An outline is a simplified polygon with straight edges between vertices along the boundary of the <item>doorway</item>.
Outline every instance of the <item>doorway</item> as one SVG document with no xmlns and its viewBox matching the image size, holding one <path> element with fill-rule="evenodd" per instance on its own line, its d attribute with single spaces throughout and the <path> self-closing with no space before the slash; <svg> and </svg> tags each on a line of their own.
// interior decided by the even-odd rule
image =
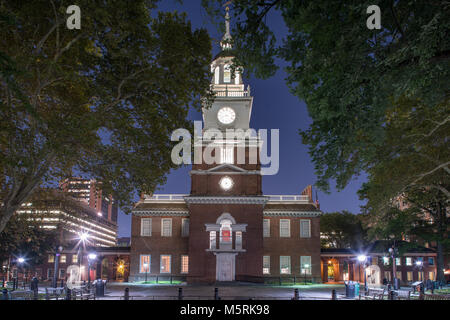
<svg viewBox="0 0 450 320">
<path fill-rule="evenodd" d="M 216 280 L 219 281 L 234 281 L 235 279 L 235 254 L 227 253 L 220 253 L 216 254 Z"/>
</svg>

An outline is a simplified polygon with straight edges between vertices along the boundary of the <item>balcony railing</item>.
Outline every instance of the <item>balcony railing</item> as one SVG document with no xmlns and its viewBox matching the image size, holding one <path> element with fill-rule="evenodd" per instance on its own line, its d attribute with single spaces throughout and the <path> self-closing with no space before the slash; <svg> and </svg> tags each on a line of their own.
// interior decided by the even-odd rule
<svg viewBox="0 0 450 320">
<path fill-rule="evenodd" d="M 269 197 L 269 202 L 304 202 L 308 203 L 309 201 L 309 196 L 307 195 L 264 195 L 268 197 Z"/>
<path fill-rule="evenodd" d="M 250 96 L 250 92 L 248 90 L 240 91 L 230 90 L 227 90 L 223 91 L 215 91 L 216 98 L 217 97 L 246 97 Z"/>
<path fill-rule="evenodd" d="M 173 202 L 184 202 L 184 197 L 189 196 L 189 194 L 156 194 L 151 196 L 147 195 L 144 196 L 144 201 L 158 202 L 166 202 L 164 201 Z M 309 195 L 263 195 L 269 198 L 269 202 L 296 202 L 309 203 Z"/>
</svg>

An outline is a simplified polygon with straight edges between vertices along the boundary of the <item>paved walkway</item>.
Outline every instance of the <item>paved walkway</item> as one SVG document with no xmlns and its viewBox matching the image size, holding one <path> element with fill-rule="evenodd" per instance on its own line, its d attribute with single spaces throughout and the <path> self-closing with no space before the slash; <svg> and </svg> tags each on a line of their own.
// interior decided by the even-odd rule
<svg viewBox="0 0 450 320">
<path fill-rule="evenodd" d="M 100 299 L 123 299 L 124 292 L 125 288 L 129 288 L 130 299 L 137 299 L 141 300 L 154 299 L 178 299 L 178 288 L 183 288 L 183 295 L 184 299 L 198 299 L 205 300 L 214 299 L 214 289 L 218 288 L 219 295 L 222 300 L 234 300 L 238 299 L 247 300 L 251 298 L 259 299 L 279 299 L 288 300 L 294 297 L 294 289 L 298 287 L 299 291 L 300 299 L 311 299 L 330 300 L 332 290 L 335 289 L 339 299 L 344 298 L 345 293 L 345 289 L 344 285 L 338 284 L 322 284 L 312 285 L 280 286 L 259 285 L 244 283 L 223 284 L 211 285 L 188 285 L 184 284 L 180 285 L 135 284 L 131 283 L 109 283 L 106 288 L 105 297 Z"/>
</svg>

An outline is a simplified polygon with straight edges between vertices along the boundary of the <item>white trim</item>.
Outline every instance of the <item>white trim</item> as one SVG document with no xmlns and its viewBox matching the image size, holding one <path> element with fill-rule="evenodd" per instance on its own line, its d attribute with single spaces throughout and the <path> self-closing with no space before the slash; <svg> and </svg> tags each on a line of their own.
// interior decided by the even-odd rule
<svg viewBox="0 0 450 320">
<path fill-rule="evenodd" d="M 317 217 L 321 215 L 323 213 L 320 211 L 277 211 L 273 210 L 266 211 L 266 209 L 263 213 L 263 216 L 267 217 L 276 216 L 296 217 Z"/>
<path fill-rule="evenodd" d="M 185 199 L 186 203 L 191 204 L 189 203 L 202 204 L 263 204 L 263 205 L 267 203 L 269 197 L 261 196 L 186 196 Z"/>
<path fill-rule="evenodd" d="M 162 216 L 160 215 L 167 216 L 185 216 L 189 217 L 189 212 L 187 211 L 183 211 L 163 210 L 136 210 L 131 213 L 135 216 Z"/>
</svg>

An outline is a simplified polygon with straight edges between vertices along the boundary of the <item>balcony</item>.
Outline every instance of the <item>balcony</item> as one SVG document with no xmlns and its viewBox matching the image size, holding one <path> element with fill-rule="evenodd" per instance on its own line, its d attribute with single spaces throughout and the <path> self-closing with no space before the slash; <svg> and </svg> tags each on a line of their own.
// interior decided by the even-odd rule
<svg viewBox="0 0 450 320">
<path fill-rule="evenodd" d="M 148 195 L 144 195 L 144 202 L 162 202 L 160 203 L 169 202 L 185 202 L 184 197 L 189 196 L 189 194 L 156 194 L 151 196 Z M 299 203 L 309 203 L 309 195 L 263 195 L 269 198 L 269 202 L 278 202 Z"/>
</svg>

